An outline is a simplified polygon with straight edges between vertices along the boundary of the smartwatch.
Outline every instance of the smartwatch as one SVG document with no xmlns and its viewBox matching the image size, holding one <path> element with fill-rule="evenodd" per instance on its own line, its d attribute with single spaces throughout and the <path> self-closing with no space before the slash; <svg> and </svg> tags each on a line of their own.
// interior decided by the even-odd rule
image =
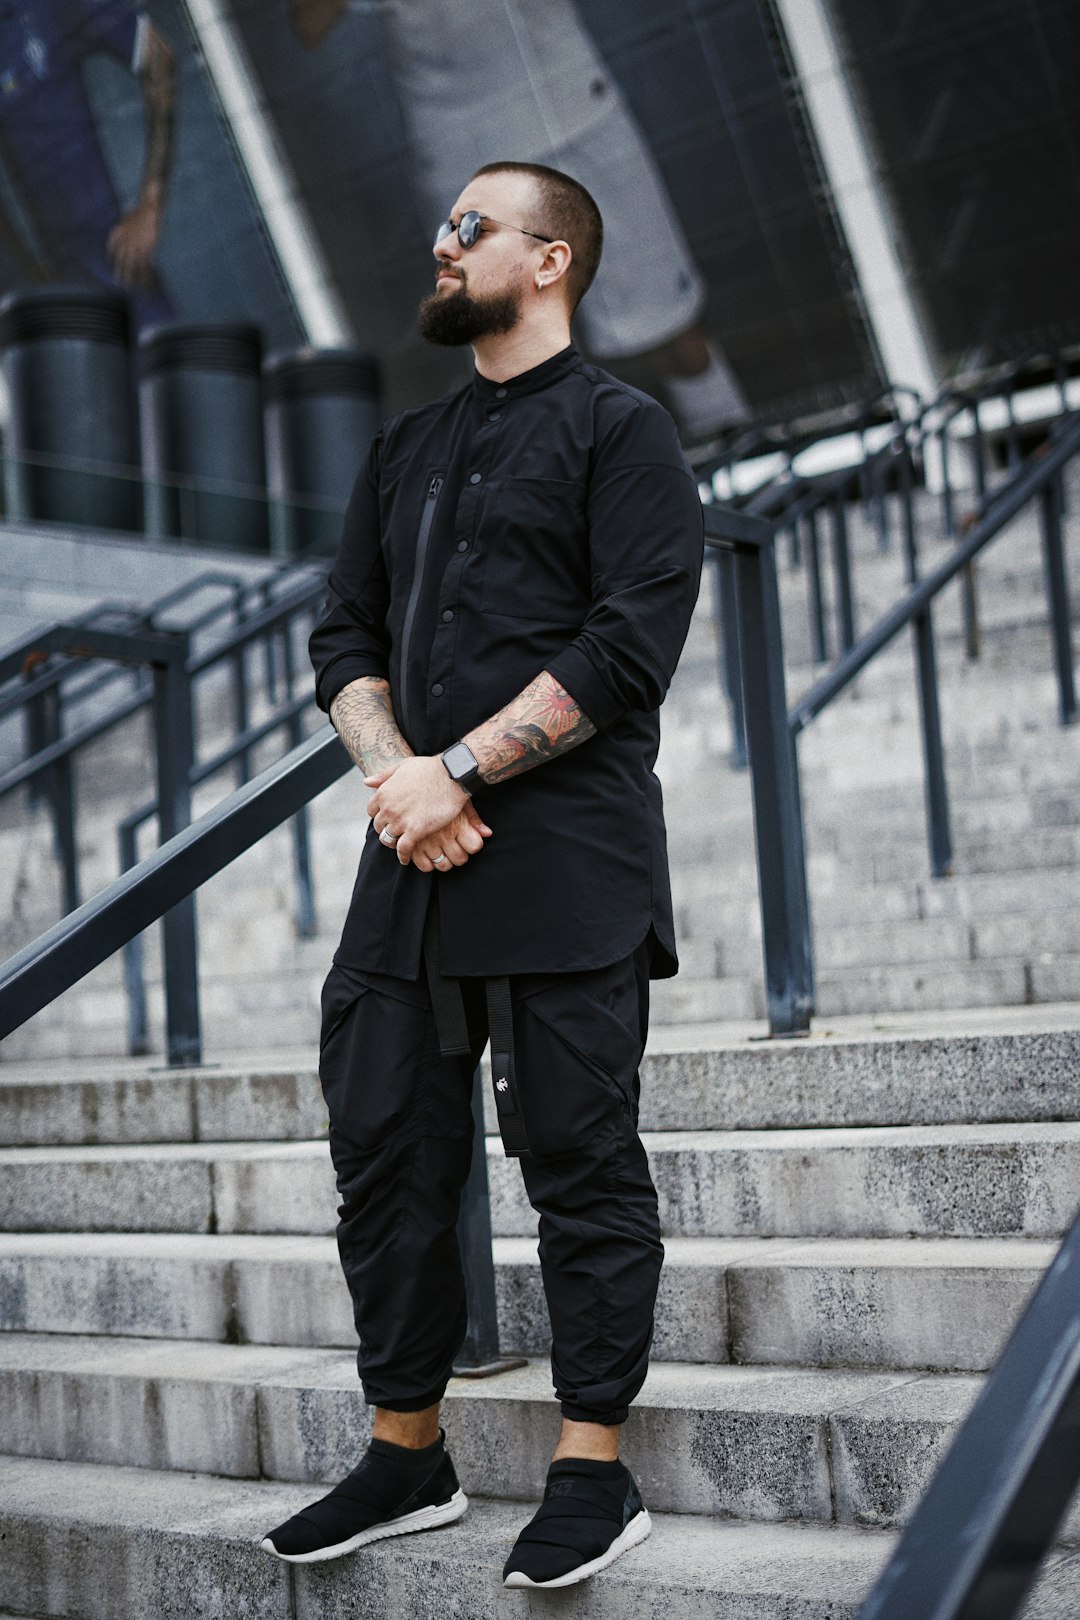
<svg viewBox="0 0 1080 1620">
<path fill-rule="evenodd" d="M 477 762 L 470 748 L 463 741 L 457 741 L 440 755 L 450 777 L 467 793 L 471 796 L 483 785 Z"/>
</svg>

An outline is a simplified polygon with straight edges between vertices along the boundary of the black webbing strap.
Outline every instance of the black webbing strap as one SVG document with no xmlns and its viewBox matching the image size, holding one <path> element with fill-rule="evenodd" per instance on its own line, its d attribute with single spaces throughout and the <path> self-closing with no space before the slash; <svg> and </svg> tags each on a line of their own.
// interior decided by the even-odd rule
<svg viewBox="0 0 1080 1620">
<path fill-rule="evenodd" d="M 443 976 L 439 964 L 439 918 L 437 889 L 432 895 L 425 921 L 423 937 L 423 954 L 440 1050 L 443 1055 L 463 1055 L 471 1050 L 460 978 Z"/>
<path fill-rule="evenodd" d="M 500 1131 L 506 1157 L 520 1157 L 529 1155 L 528 1138 L 517 1091 L 514 1064 L 514 1043 L 509 979 L 504 976 L 485 980 L 491 1050 L 492 1081 Z"/>
</svg>

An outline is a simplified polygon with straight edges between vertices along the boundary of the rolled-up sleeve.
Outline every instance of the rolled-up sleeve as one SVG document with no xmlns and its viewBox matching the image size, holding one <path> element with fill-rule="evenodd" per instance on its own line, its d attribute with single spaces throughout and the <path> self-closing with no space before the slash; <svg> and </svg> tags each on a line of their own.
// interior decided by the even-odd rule
<svg viewBox="0 0 1080 1620">
<path fill-rule="evenodd" d="M 658 404 L 632 401 L 597 442 L 587 502 L 592 605 L 580 633 L 545 666 L 576 701 L 599 731 L 607 728 L 628 711 L 652 711 L 662 704 L 684 644 L 699 589 L 703 550 L 703 517 L 696 484 L 683 456 L 671 417 Z"/>
<path fill-rule="evenodd" d="M 315 672 L 317 702 L 327 713 L 334 698 L 348 683 L 363 676 L 388 677 L 390 643 L 386 623 L 390 591 L 381 542 L 378 490 L 382 451 L 381 433 L 373 443 L 365 464 L 356 481 L 345 516 L 341 542 L 329 577 L 326 606 L 310 637 L 309 652 Z"/>
</svg>

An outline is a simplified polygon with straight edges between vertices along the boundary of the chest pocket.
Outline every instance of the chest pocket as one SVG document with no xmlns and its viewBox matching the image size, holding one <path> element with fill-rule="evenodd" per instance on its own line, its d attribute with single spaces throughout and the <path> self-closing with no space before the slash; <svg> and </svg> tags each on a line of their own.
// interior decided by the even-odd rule
<svg viewBox="0 0 1080 1620">
<path fill-rule="evenodd" d="M 581 625 L 590 605 L 590 573 L 584 485 L 566 481 L 522 478 L 491 481 L 485 494 L 477 536 L 485 557 L 480 606 L 482 611 L 512 617 Z"/>
</svg>

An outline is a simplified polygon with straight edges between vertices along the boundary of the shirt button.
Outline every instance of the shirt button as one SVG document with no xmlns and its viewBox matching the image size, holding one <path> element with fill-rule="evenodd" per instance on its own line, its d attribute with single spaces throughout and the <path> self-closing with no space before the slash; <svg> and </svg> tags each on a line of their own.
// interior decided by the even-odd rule
<svg viewBox="0 0 1080 1620">
<path fill-rule="evenodd" d="M 504 398 L 507 396 L 508 390 L 504 387 L 500 387 L 495 392 L 497 398 Z"/>
<path fill-rule="evenodd" d="M 457 545 L 457 552 L 462 553 L 468 550 L 468 542 L 464 541 L 460 541 Z"/>
<path fill-rule="evenodd" d="M 454 614 L 452 610 L 444 610 L 441 616 L 444 623 L 448 623 L 452 622 L 454 618 Z"/>
<path fill-rule="evenodd" d="M 495 422 L 501 417 L 501 411 L 498 410 L 494 410 L 488 413 L 487 420 L 490 422 Z"/>
<path fill-rule="evenodd" d="M 431 694 L 437 697 L 443 695 L 444 689 L 443 685 L 440 683 L 436 683 L 431 687 Z"/>
<path fill-rule="evenodd" d="M 481 481 L 482 475 L 478 473 L 474 473 L 470 475 L 469 482 L 474 485 Z"/>
</svg>

